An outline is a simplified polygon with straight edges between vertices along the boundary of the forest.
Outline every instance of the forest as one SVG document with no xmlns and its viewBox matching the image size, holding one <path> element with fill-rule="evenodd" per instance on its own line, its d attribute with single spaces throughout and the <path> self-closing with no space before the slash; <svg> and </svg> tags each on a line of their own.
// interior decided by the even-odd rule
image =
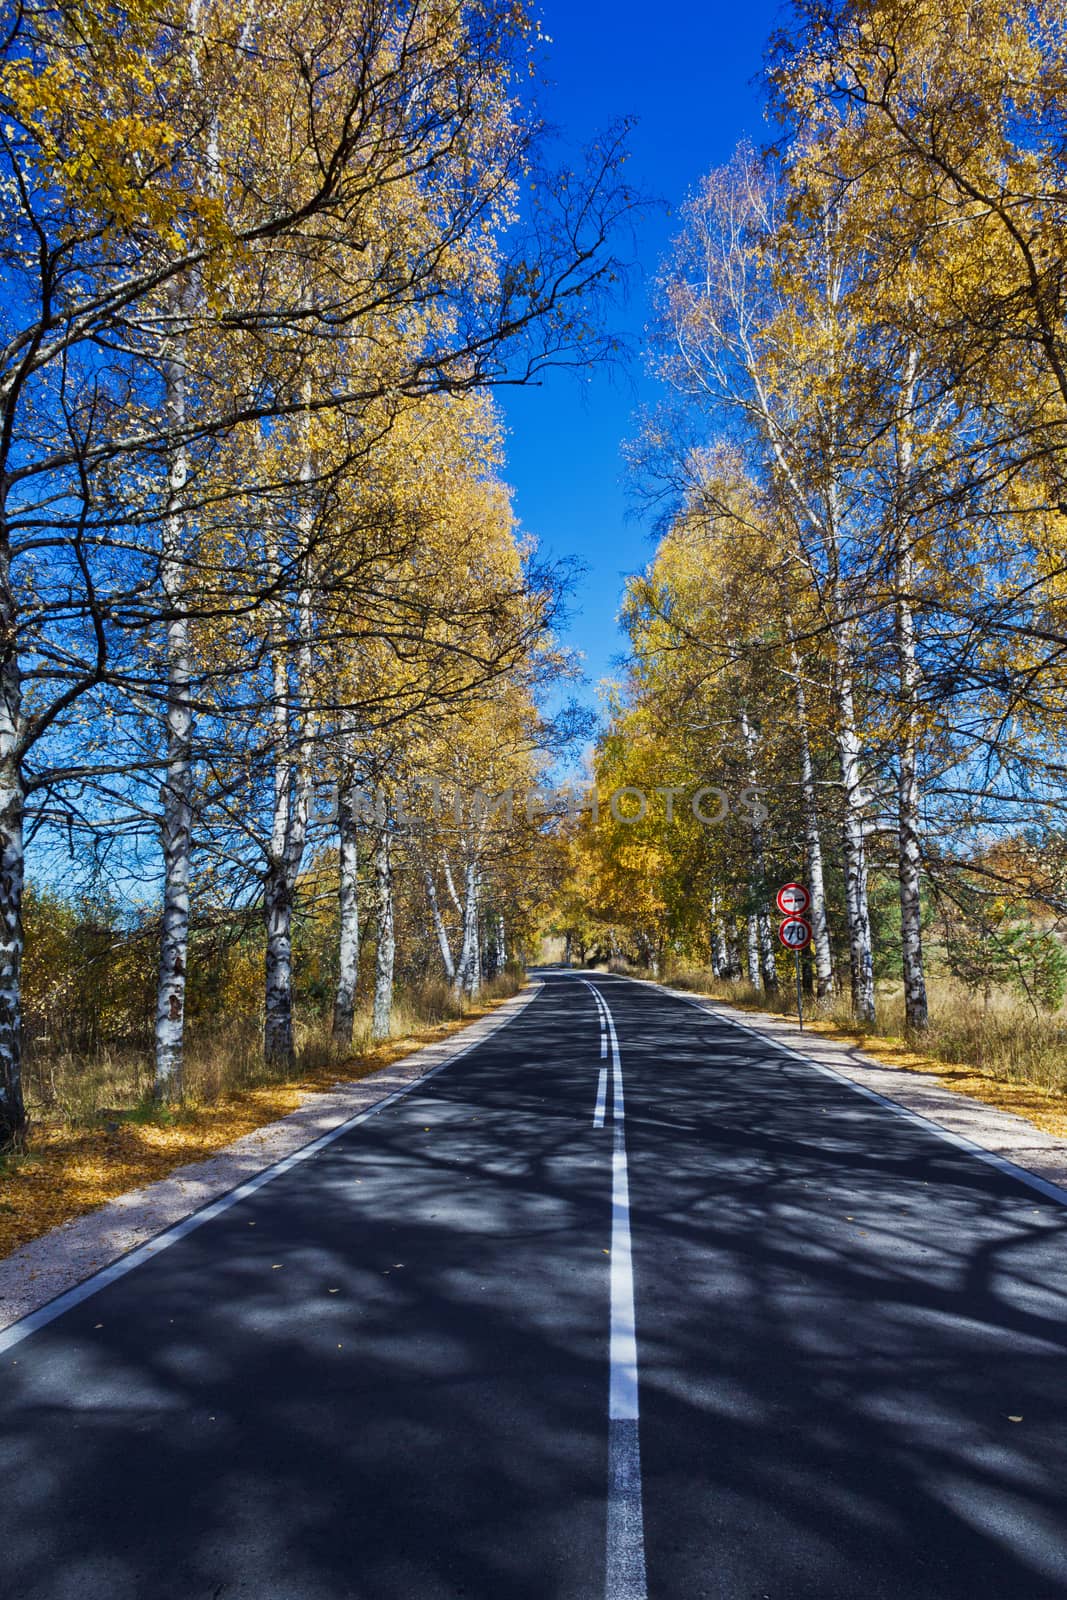
<svg viewBox="0 0 1067 1600">
<path fill-rule="evenodd" d="M 929 1036 L 931 983 L 945 992 L 952 1049 L 982 1053 L 979 1022 L 965 1039 L 960 1014 L 1002 1010 L 999 1047 L 1005 1056 L 1037 1020 L 1057 1086 L 1062 1087 L 1067 895 L 1065 824 L 1067 465 L 1065 28 L 1059 5 L 802 3 L 771 49 L 767 86 L 774 138 L 762 152 L 743 144 L 690 194 L 656 285 L 648 358 L 661 398 L 642 418 L 628 449 L 638 491 L 661 533 L 654 561 L 629 583 L 622 609 L 630 647 L 625 681 L 613 690 L 592 770 L 598 790 L 758 786 L 765 814 L 754 821 L 736 807 L 714 827 L 660 798 L 624 825 L 575 833 L 560 925 L 580 952 L 638 962 L 646 970 L 702 967 L 708 980 L 789 1007 L 793 962 L 775 938 L 774 888 L 801 877 L 811 894 L 807 988 L 823 1008 L 870 1029 L 880 1020 L 907 1036 Z"/>
<path fill-rule="evenodd" d="M 248 1023 L 238 1054 L 279 1075 L 292 1071 L 302 1048 L 351 1055 L 353 1036 L 387 1037 L 398 984 L 417 1013 L 448 1013 L 518 963 L 546 872 L 533 825 L 504 837 L 498 818 L 464 798 L 535 777 L 568 732 L 568 711 L 542 714 L 543 692 L 573 672 L 552 631 L 568 581 L 517 527 L 505 481 L 496 386 L 529 382 L 545 367 L 597 361 L 608 343 L 602 313 L 620 272 L 614 236 L 635 199 L 622 181 L 623 125 L 566 165 L 521 92 L 539 42 L 536 23 L 511 0 L 270 4 L 200 0 L 172 15 L 149 4 L 76 4 L 10 11 L 2 72 L 3 317 L 0 364 L 0 1145 L 21 1148 L 33 1110 L 183 1100 L 186 1027 Z"/>
<path fill-rule="evenodd" d="M 646 203 L 625 181 L 625 122 L 565 163 L 524 90 L 544 39 L 534 14 L 503 0 L 274 4 L 197 0 L 176 17 L 127 4 L 12 11 L 3 60 L 3 350 L 0 371 L 0 1144 L 22 1150 L 34 1117 L 183 1102 L 232 1068 L 242 1082 L 348 1056 L 417 1020 L 456 1018 L 489 987 L 513 987 L 549 932 L 576 958 L 697 976 L 785 1008 L 792 964 L 774 936 L 774 887 L 800 877 L 812 893 L 811 1004 L 862 1026 L 933 1038 L 932 993 L 1059 1053 L 1067 982 L 1064 673 L 1067 640 L 1065 20 L 1052 0 L 798 4 L 766 58 L 768 137 L 711 169 L 676 213 L 674 242 L 655 279 L 644 359 L 657 392 L 626 444 L 627 474 L 659 545 L 621 599 L 629 654 L 581 777 L 574 767 L 589 718 L 566 698 L 579 669 L 559 636 L 573 574 L 542 558 L 512 509 L 498 389 L 615 358 L 612 301 L 625 277 L 625 224 Z M 639 818 L 494 804 L 563 773 L 578 787 L 661 791 Z M 711 822 L 670 801 L 707 786 L 760 798 Z"/>
</svg>

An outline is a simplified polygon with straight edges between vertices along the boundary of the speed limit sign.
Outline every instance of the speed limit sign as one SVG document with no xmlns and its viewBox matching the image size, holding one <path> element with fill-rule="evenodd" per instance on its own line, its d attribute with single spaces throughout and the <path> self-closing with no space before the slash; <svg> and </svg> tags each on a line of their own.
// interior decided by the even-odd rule
<svg viewBox="0 0 1067 1600">
<path fill-rule="evenodd" d="M 776 898 L 777 907 L 784 917 L 790 918 L 803 916 L 810 904 L 810 894 L 804 886 L 795 882 L 789 882 L 779 889 Z"/>
<path fill-rule="evenodd" d="M 778 934 L 781 943 L 790 949 L 798 952 L 807 948 L 811 942 L 812 932 L 811 924 L 802 916 L 787 916 L 780 924 Z"/>
</svg>

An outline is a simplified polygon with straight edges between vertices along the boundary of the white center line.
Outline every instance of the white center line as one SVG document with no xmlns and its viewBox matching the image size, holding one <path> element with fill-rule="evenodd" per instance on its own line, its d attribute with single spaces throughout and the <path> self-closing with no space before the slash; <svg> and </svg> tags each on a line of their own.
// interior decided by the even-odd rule
<svg viewBox="0 0 1067 1600">
<path fill-rule="evenodd" d="M 613 1108 L 612 1213 L 610 1261 L 609 1436 L 605 1600 L 647 1600 L 639 1431 L 638 1368 L 622 1071 L 617 1035 L 609 1007 L 593 984 L 583 979 L 596 998 L 607 1028 L 611 1051 Z"/>
<path fill-rule="evenodd" d="M 602 1068 L 599 1073 L 597 1097 L 595 1106 L 593 1124 L 594 1128 L 603 1128 L 605 1118 L 607 1082 L 607 1068 Z"/>
</svg>

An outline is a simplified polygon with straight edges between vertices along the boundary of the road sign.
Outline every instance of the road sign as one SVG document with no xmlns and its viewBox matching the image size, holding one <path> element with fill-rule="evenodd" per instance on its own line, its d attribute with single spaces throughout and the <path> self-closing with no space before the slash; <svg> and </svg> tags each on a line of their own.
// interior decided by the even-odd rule
<svg viewBox="0 0 1067 1600">
<path fill-rule="evenodd" d="M 787 916 L 779 926 L 778 935 L 781 942 L 788 948 L 797 952 L 806 949 L 812 941 L 812 929 L 810 923 L 801 916 Z"/>
<path fill-rule="evenodd" d="M 777 907 L 785 918 L 803 917 L 811 902 L 810 894 L 804 886 L 798 883 L 791 882 L 782 886 L 777 893 L 776 900 Z"/>
</svg>

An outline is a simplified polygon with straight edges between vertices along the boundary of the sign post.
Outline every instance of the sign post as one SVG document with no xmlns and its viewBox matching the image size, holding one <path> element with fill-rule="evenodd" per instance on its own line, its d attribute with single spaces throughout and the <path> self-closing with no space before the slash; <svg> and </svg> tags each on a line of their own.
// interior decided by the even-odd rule
<svg viewBox="0 0 1067 1600">
<path fill-rule="evenodd" d="M 810 907 L 810 896 L 806 888 L 799 883 L 791 882 L 780 887 L 776 897 L 777 906 L 783 917 L 778 932 L 779 939 L 785 947 L 793 950 L 795 958 L 798 1018 L 799 1028 L 803 1030 L 803 1014 L 801 954 L 811 943 L 812 927 L 803 914 Z"/>
</svg>

